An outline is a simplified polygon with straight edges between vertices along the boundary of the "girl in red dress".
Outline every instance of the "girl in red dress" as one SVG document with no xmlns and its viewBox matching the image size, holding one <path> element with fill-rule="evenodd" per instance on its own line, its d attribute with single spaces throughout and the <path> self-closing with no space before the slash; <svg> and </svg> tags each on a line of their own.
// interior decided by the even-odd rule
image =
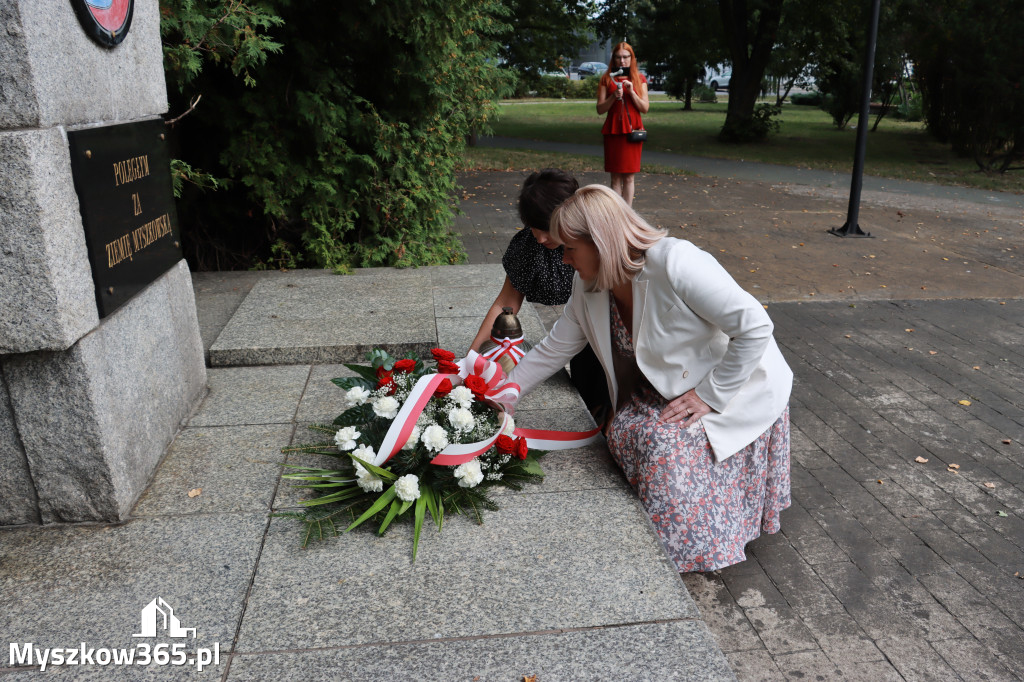
<svg viewBox="0 0 1024 682">
<path fill-rule="evenodd" d="M 634 193 L 634 174 L 639 172 L 643 142 L 629 142 L 627 135 L 631 130 L 643 128 L 641 114 L 646 113 L 650 106 L 646 79 L 639 73 L 633 48 L 627 43 L 621 42 L 614 47 L 609 69 L 600 80 L 597 99 L 597 114 L 607 114 L 602 131 L 604 138 L 605 170 L 611 174 L 611 188 L 631 206 Z M 620 70 L 624 71 L 623 75 L 611 76 Z"/>
</svg>

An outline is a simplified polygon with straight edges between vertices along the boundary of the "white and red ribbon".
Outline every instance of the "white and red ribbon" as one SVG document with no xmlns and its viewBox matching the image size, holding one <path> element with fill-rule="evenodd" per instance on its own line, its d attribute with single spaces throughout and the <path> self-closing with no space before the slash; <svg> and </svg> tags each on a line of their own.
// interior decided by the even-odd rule
<svg viewBox="0 0 1024 682">
<path fill-rule="evenodd" d="M 501 357 L 508 356 L 515 366 L 525 355 L 525 351 L 520 347 L 525 341 L 524 337 L 520 336 L 514 339 L 508 337 L 498 338 L 492 335 L 489 339 L 497 345 L 481 354 L 485 359 L 497 362 Z"/>
<path fill-rule="evenodd" d="M 371 463 L 380 467 L 402 449 L 409 439 L 420 415 L 440 384 L 447 378 L 454 384 L 463 383 L 466 378 L 472 375 L 480 376 L 485 382 L 484 401 L 502 414 L 500 426 L 491 437 L 472 443 L 451 444 L 442 450 L 431 460 L 431 464 L 454 466 L 468 462 L 490 449 L 505 429 L 511 419 L 504 406 L 518 401 L 520 389 L 518 385 L 507 381 L 502 368 L 498 363 L 470 351 L 469 355 L 456 363 L 459 367 L 459 374 L 426 374 L 417 381 L 392 423 Z M 513 434 L 527 439 L 528 446 L 533 449 L 552 450 L 570 449 L 589 444 L 599 439 L 600 428 L 578 433 L 572 432 L 515 428 Z"/>
</svg>

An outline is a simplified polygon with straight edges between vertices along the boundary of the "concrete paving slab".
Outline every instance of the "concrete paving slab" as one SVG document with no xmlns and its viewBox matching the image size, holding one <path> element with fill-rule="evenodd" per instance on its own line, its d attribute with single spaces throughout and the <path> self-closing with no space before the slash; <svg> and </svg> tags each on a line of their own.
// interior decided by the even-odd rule
<svg viewBox="0 0 1024 682">
<path fill-rule="evenodd" d="M 330 381 L 337 378 L 358 376 L 342 364 L 314 365 L 294 419 L 300 423 L 330 423 L 347 408 L 344 398 L 345 391 Z M 361 358 L 356 364 L 367 364 Z"/>
<path fill-rule="evenodd" d="M 332 363 L 357 360 L 374 347 L 385 347 L 395 352 L 414 350 L 425 354 L 436 342 L 433 303 L 427 292 L 431 290 L 430 274 L 424 272 L 397 271 L 384 275 L 369 274 L 355 277 L 332 277 L 314 276 L 275 281 L 262 281 L 255 285 L 209 350 L 211 366 L 317 363 Z"/>
<path fill-rule="evenodd" d="M 515 634 L 477 639 L 403 643 L 384 646 L 367 646 L 300 652 L 237 655 L 232 660 L 228 680 L 272 679 L 299 682 L 322 680 L 379 680 L 470 679 L 480 681 L 521 679 L 528 674 L 539 680 L 567 680 L 604 679 L 611 675 L 622 679 L 715 682 L 735 679 L 724 657 L 710 642 L 705 626 L 698 621 L 681 620 L 672 622 L 630 625 L 586 630 Z"/>
<path fill-rule="evenodd" d="M 188 638 L 188 646 L 212 647 L 218 642 L 223 653 L 230 650 L 267 521 L 265 513 L 213 514 L 137 519 L 120 526 L 70 526 L 5 530 L 0 550 L 0 638 L 5 642 L 32 642 L 38 647 L 76 647 L 84 641 L 88 647 L 134 647 L 140 640 L 131 636 L 141 631 L 140 611 L 159 596 L 172 607 L 183 627 L 196 628 L 196 638 Z M 6 656 L 0 666 L 9 664 Z"/>
<path fill-rule="evenodd" d="M 293 519 L 273 519 L 240 631 L 238 650 L 248 652 L 478 636 L 595 627 L 696 617 L 697 611 L 678 576 L 667 567 L 668 560 L 629 491 L 609 490 L 516 496 L 503 501 L 502 510 L 486 514 L 483 526 L 459 516 L 446 516 L 443 533 L 424 525 L 416 564 L 411 563 L 411 524 L 398 524 L 382 538 L 363 528 L 300 552 L 301 528 Z"/>
<path fill-rule="evenodd" d="M 280 464 L 284 458 L 280 451 L 282 446 L 291 436 L 293 428 L 289 423 L 251 426 L 195 427 L 186 429 L 177 437 L 148 488 L 135 508 L 134 515 L 139 516 L 252 511 L 269 510 L 276 482 L 281 470 Z M 201 492 L 190 497 L 197 490 Z"/>
<path fill-rule="evenodd" d="M 286 365 L 266 368 L 238 367 L 211 369 L 208 373 L 209 392 L 199 409 L 189 422 L 190 426 L 211 426 L 291 423 L 309 376 L 310 367 L 303 365 Z"/>
</svg>

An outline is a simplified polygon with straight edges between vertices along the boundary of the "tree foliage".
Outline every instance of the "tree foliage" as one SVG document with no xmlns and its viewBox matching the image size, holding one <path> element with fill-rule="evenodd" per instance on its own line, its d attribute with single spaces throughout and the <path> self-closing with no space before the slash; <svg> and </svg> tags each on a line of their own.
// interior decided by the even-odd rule
<svg viewBox="0 0 1024 682">
<path fill-rule="evenodd" d="M 504 0 L 510 29 L 500 50 L 500 55 L 505 64 L 523 75 L 534 76 L 541 70 L 554 70 L 566 67 L 565 59 L 570 59 L 590 42 L 591 36 L 589 15 L 594 9 L 592 0 Z"/>
<path fill-rule="evenodd" d="M 641 5 L 637 12 L 643 26 L 638 34 L 644 57 L 650 67 L 655 65 L 666 74 L 666 90 L 668 94 L 684 101 L 684 109 L 690 109 L 694 89 L 702 80 L 706 66 L 721 62 L 725 52 L 715 0 L 667 0 L 653 5 Z"/>
<path fill-rule="evenodd" d="M 973 158 L 981 170 L 1003 172 L 1015 168 L 1012 164 L 1024 158 L 1024 43 L 1020 38 L 1024 33 L 1024 9 L 1018 0 L 937 0 L 929 11 L 915 14 L 910 43 L 910 50 L 923 99 L 925 117 L 930 131 L 940 139 L 951 143 L 955 151 Z"/>
<path fill-rule="evenodd" d="M 486 126 L 509 79 L 497 66 L 498 38 L 506 31 L 505 10 L 497 0 L 390 0 L 386 2 L 337 3 L 327 0 L 267 0 L 260 5 L 265 15 L 279 18 L 271 32 L 274 44 L 284 44 L 281 53 L 235 69 L 198 69 L 172 102 L 172 109 L 184 109 L 197 92 L 204 97 L 193 113 L 177 124 L 181 159 L 229 179 L 229 185 L 214 201 L 187 186 L 179 206 L 187 254 L 198 268 L 306 266 L 336 268 L 459 262 L 465 255 L 449 228 L 454 213 L 455 169 L 469 133 Z M 187 8 L 211 20 L 236 3 L 231 0 L 203 3 L 163 0 L 165 23 L 175 8 Z M 176 27 L 164 33 L 168 54 L 183 54 L 194 42 Z M 249 61 L 248 52 L 240 47 L 235 51 Z"/>
</svg>

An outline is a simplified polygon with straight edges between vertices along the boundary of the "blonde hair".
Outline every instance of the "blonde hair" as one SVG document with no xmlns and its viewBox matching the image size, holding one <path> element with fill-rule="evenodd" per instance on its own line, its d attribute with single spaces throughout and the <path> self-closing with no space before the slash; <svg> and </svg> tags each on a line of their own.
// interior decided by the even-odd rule
<svg viewBox="0 0 1024 682">
<path fill-rule="evenodd" d="M 557 244 L 564 244 L 565 239 L 584 240 L 595 244 L 601 259 L 597 277 L 586 284 L 589 291 L 609 290 L 632 278 L 642 270 L 647 250 L 665 236 L 666 231 L 652 226 L 634 211 L 618 193 L 603 185 L 590 185 L 579 189 L 555 210 L 551 218 L 550 236 Z"/>
</svg>

